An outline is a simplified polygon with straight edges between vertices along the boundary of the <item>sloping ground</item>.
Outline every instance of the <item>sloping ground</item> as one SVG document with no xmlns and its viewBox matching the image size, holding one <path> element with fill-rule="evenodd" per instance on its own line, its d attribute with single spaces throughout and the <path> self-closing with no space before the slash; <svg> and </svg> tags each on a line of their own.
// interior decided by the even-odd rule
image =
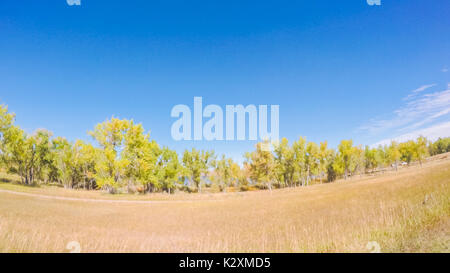
<svg viewBox="0 0 450 273">
<path fill-rule="evenodd" d="M 380 245 L 382 252 L 449 252 L 450 182 L 450 160 L 446 157 L 430 160 L 423 167 L 415 166 L 373 177 L 354 178 L 350 180 L 304 188 L 257 192 L 204 195 L 187 195 L 156 197 L 132 197 L 130 202 L 120 201 L 131 198 L 125 196 L 111 197 L 97 193 L 90 193 L 58 189 L 36 188 L 26 188 L 8 183 L 0 183 L 0 232 L 0 252 L 65 252 L 68 242 L 79 241 L 82 252 L 368 252 L 367 243 L 374 241 Z M 154 203 L 154 199 L 167 201 Z"/>
<path fill-rule="evenodd" d="M 450 217 L 447 216 L 443 219 L 441 219 L 434 223 L 430 223 L 429 225 L 425 225 L 424 228 L 415 233 L 411 234 L 411 236 L 408 240 L 404 240 L 399 247 L 399 250 L 406 252 L 441 252 L 450 253 Z"/>
</svg>

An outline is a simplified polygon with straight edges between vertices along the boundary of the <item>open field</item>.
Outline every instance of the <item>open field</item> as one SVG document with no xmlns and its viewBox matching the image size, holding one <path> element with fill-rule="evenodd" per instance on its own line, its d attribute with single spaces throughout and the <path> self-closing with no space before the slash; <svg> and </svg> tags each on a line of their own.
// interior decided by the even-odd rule
<svg viewBox="0 0 450 273">
<path fill-rule="evenodd" d="M 80 243 L 82 252 L 368 252 L 367 243 L 374 241 L 379 243 L 382 252 L 450 252 L 450 155 L 444 154 L 430 160 L 422 166 L 414 166 L 372 177 L 353 178 L 349 180 L 303 188 L 241 193 L 209 194 L 193 194 L 137 196 L 122 195 L 113 196 L 98 192 L 77 191 L 51 187 L 25 187 L 11 183 L 15 177 L 3 177 L 0 187 L 0 252 L 67 252 L 66 245 L 73 240 Z"/>
</svg>

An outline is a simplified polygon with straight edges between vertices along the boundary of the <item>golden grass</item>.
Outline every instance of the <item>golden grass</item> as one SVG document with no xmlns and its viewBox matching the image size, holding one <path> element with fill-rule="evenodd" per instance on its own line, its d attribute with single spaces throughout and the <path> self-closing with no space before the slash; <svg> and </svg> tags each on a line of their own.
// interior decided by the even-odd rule
<svg viewBox="0 0 450 273">
<path fill-rule="evenodd" d="M 368 242 L 375 241 L 379 243 L 383 252 L 450 252 L 449 232 L 450 222 L 450 160 L 442 156 L 419 167 L 412 167 L 374 177 L 353 178 L 345 181 L 302 188 L 240 193 L 212 194 L 182 194 L 171 196 L 162 194 L 149 196 L 111 196 L 98 192 L 75 191 L 49 187 L 30 188 L 8 183 L 0 183 L 0 189 L 35 194 L 31 196 L 0 191 L 0 252 L 67 252 L 66 245 L 73 240 L 79 242 L 83 252 L 369 252 L 366 248 Z M 67 200 L 51 199 L 51 196 L 63 196 L 83 200 Z M 126 199 L 143 202 L 119 202 Z M 46 199 L 36 195 L 50 196 Z"/>
</svg>

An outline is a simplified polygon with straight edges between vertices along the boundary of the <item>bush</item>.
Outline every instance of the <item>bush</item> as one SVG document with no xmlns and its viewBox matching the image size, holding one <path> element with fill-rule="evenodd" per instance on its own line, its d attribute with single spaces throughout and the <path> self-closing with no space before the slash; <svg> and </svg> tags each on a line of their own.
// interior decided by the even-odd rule
<svg viewBox="0 0 450 273">
<path fill-rule="evenodd" d="M 337 175 L 335 169 L 333 168 L 333 164 L 329 164 L 327 168 L 327 181 L 329 182 L 333 182 L 337 179 Z"/>
<path fill-rule="evenodd" d="M 240 190 L 241 192 L 245 192 L 249 190 L 249 187 L 246 185 L 242 185 L 241 187 L 240 185 Z"/>
</svg>

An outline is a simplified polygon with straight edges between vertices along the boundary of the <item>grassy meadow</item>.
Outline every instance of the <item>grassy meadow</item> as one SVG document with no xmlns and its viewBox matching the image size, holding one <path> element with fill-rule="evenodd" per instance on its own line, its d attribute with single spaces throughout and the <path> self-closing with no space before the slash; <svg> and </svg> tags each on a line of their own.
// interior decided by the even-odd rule
<svg viewBox="0 0 450 273">
<path fill-rule="evenodd" d="M 370 252 L 369 242 L 378 242 L 381 252 L 450 252 L 450 154 L 444 154 L 429 159 L 421 166 L 412 166 L 374 176 L 353 177 L 347 180 L 301 188 L 239 193 L 193 194 L 110 195 L 100 192 L 71 190 L 48 186 L 28 187 L 16 184 L 16 177 L 2 174 L 0 181 L 0 252 L 69 252 L 66 245 L 73 241 L 79 242 L 82 252 L 290 252 Z"/>
</svg>

